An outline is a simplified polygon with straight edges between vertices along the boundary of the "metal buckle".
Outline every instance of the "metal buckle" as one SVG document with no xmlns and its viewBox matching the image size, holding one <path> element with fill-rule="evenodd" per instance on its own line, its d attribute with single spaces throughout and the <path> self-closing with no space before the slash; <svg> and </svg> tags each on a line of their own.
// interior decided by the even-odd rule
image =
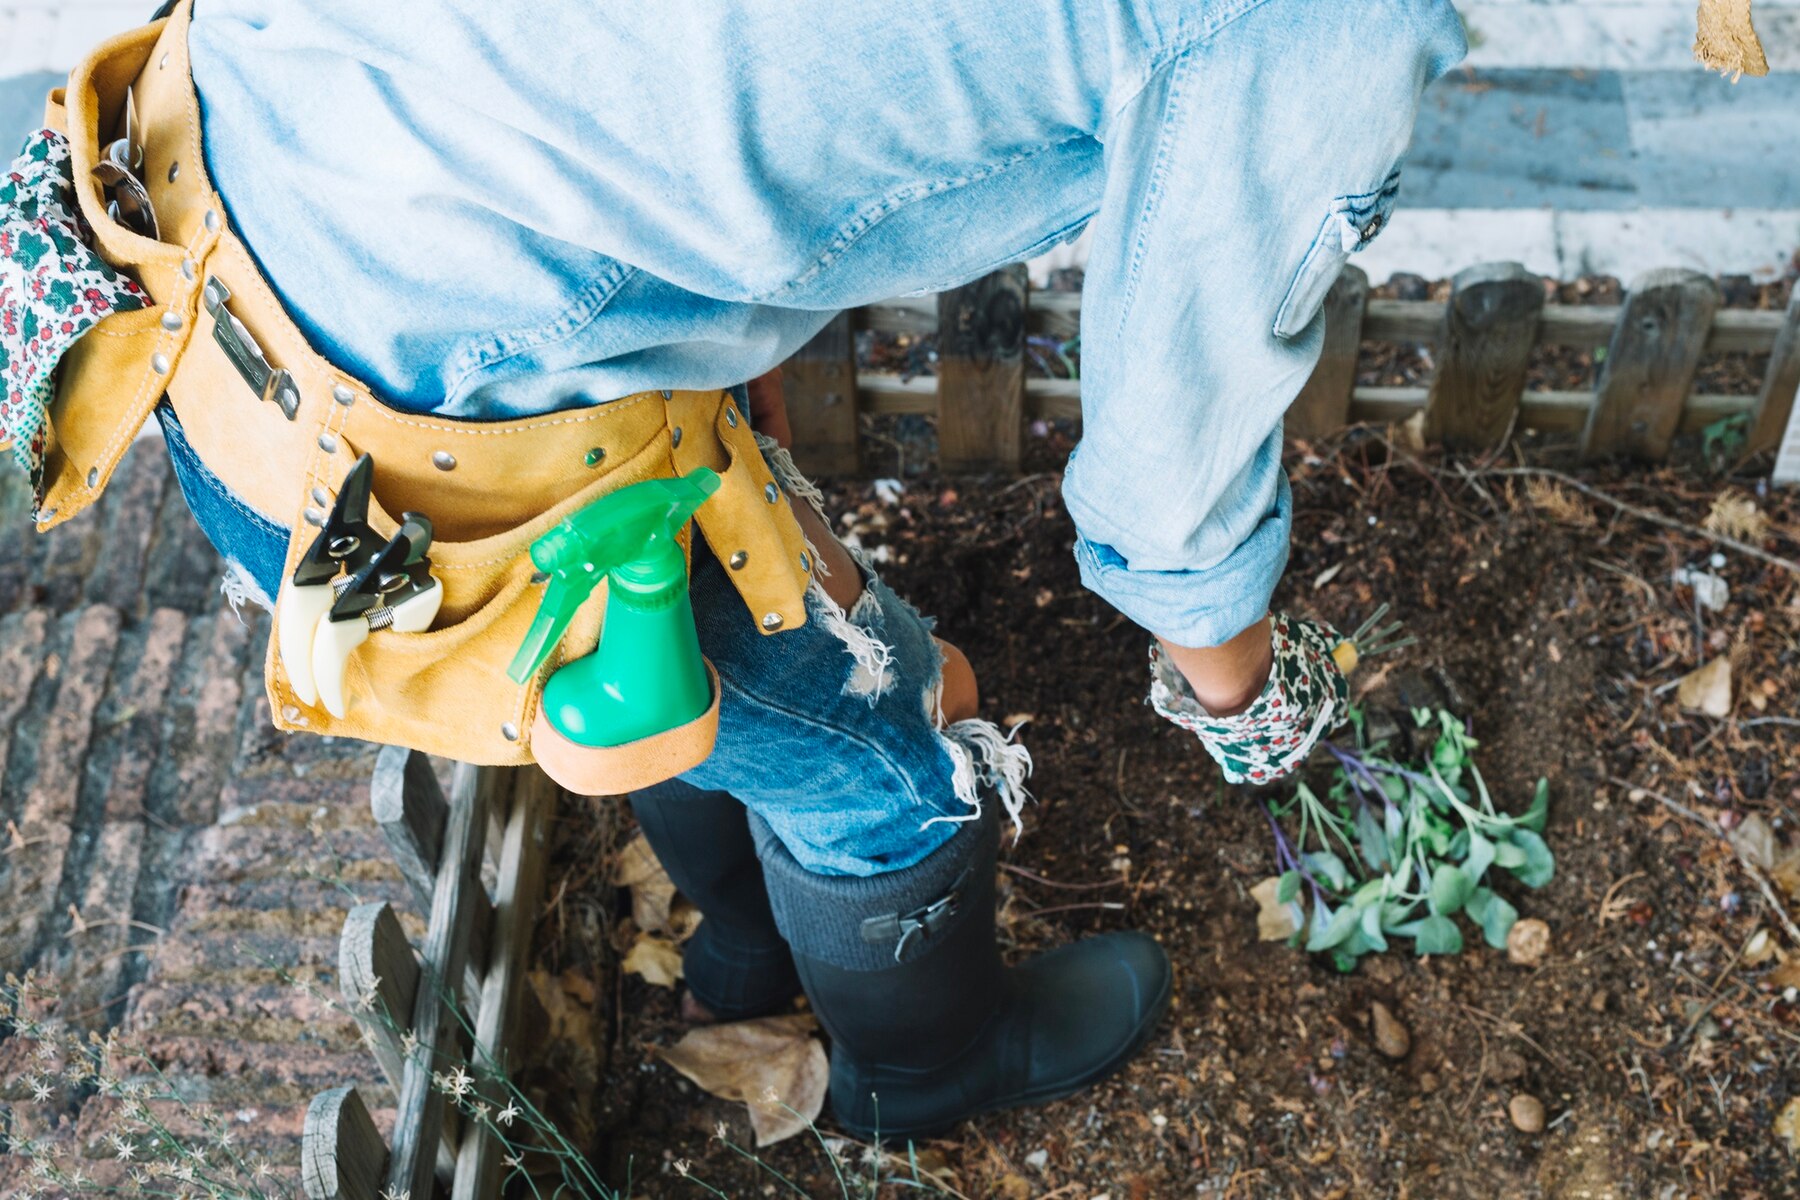
<svg viewBox="0 0 1800 1200">
<path fill-rule="evenodd" d="M 209 275 L 203 289 L 205 307 L 215 320 L 214 337 L 245 382 L 261 400 L 275 402 L 289 421 L 296 420 L 301 396 L 292 377 L 284 368 L 272 368 L 261 348 L 246 328 L 225 306 L 232 294 L 228 285 L 216 275 Z"/>
<path fill-rule="evenodd" d="M 962 879 L 942 897 L 928 905 L 905 914 L 887 914 L 866 919 L 860 927 L 863 941 L 878 944 L 897 938 L 893 957 L 896 963 L 903 962 L 905 949 L 915 937 L 931 938 L 958 912 Z"/>
</svg>

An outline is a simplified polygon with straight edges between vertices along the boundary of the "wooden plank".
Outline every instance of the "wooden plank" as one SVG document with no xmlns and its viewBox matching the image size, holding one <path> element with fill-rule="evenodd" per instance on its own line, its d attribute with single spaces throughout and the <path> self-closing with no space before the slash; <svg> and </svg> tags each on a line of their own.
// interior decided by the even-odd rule
<svg viewBox="0 0 1800 1200">
<path fill-rule="evenodd" d="M 1746 455 L 1755 454 L 1777 447 L 1781 442 L 1795 407 L 1796 394 L 1800 391 L 1800 287 L 1795 287 L 1784 317 L 1784 323 L 1771 351 L 1771 358 L 1759 392 L 1745 451 Z"/>
<path fill-rule="evenodd" d="M 866 412 L 878 415 L 913 413 L 928 414 L 936 410 L 931 378 L 905 380 L 891 374 L 866 372 L 858 376 Z M 1593 392 L 1526 391 L 1520 400 L 1521 426 L 1529 430 L 1581 432 L 1593 403 Z M 1424 409 L 1429 391 L 1423 387 L 1386 387 L 1360 386 L 1354 389 L 1349 417 L 1352 422 L 1403 421 Z M 1029 419 L 1079 418 L 1079 381 L 1029 379 L 1026 388 L 1026 414 Z M 1757 398 L 1747 395 L 1690 395 L 1682 411 L 1680 433 L 1696 432 L 1720 418 L 1750 411 Z"/>
<path fill-rule="evenodd" d="M 372 814 L 423 912 L 429 912 L 448 805 L 427 755 L 399 746 L 384 746 L 378 754 L 372 780 L 370 798 Z"/>
<path fill-rule="evenodd" d="M 318 1094 L 310 1103 L 304 1119 L 301 1150 L 301 1170 L 304 1193 L 312 1200 L 378 1200 L 389 1153 L 354 1085 L 347 1085 Z"/>
<path fill-rule="evenodd" d="M 1325 324 L 1324 343 L 1321 356 L 1309 379 L 1288 409 L 1285 425 L 1288 436 L 1313 439 L 1337 432 L 1347 424 L 1368 293 L 1367 273 L 1355 265 L 1345 265 L 1324 302 Z"/>
<path fill-rule="evenodd" d="M 1426 406 L 1424 436 L 1454 449 L 1486 450 L 1503 442 L 1516 420 L 1528 363 L 1544 302 L 1542 280 L 1518 263 L 1504 262 L 1472 266 L 1456 274 L 1437 347 L 1436 369 Z"/>
<path fill-rule="evenodd" d="M 855 475 L 860 468 L 854 336 L 851 312 L 839 313 L 786 363 L 782 370 L 783 391 L 793 440 L 791 451 L 797 466 L 808 475 Z"/>
<path fill-rule="evenodd" d="M 420 971 L 415 955 L 391 907 L 385 902 L 369 902 L 353 908 L 346 917 L 339 945 L 339 985 L 343 998 L 366 1033 L 382 1071 L 398 1092 L 403 1076 L 404 1053 L 401 1048 L 401 1030 L 409 1028 L 416 1000 Z"/>
<path fill-rule="evenodd" d="M 1444 303 L 1371 298 L 1366 307 L 1363 336 L 1366 341 L 1434 344 L 1442 332 Z M 1537 338 L 1538 344 L 1595 349 L 1608 345 L 1621 310 L 1618 305 L 1545 305 Z M 1784 325 L 1782 312 L 1741 309 L 1719 309 L 1705 347 L 1705 353 L 1767 353 Z M 928 296 L 891 299 L 855 311 L 858 327 L 880 332 L 926 335 L 936 330 L 936 299 Z M 1027 317 L 1027 332 L 1067 339 L 1078 332 L 1080 293 L 1033 293 Z"/>
<path fill-rule="evenodd" d="M 1582 438 L 1582 455 L 1589 459 L 1621 453 L 1646 461 L 1659 461 L 1668 455 L 1721 295 L 1711 278 L 1688 269 L 1660 269 L 1646 273 L 1633 282 L 1602 367 L 1596 401 Z"/>
<path fill-rule="evenodd" d="M 1800 404 L 1791 410 L 1786 431 L 1778 449 L 1771 481 L 1778 485 L 1789 485 L 1800 484 Z"/>
<path fill-rule="evenodd" d="M 431 1078 L 444 1062 L 462 1062 L 460 1027 L 449 1003 L 445 981 L 461 979 L 468 962 L 470 935 L 476 909 L 470 899 L 480 891 L 479 871 L 486 820 L 481 772 L 491 770 L 458 763 L 453 779 L 427 934 L 421 955 L 422 968 L 410 1025 L 419 1042 L 405 1060 L 386 1187 L 394 1194 L 429 1197 L 434 1180 L 435 1150 L 442 1136 L 445 1117 L 445 1096 Z"/>
<path fill-rule="evenodd" d="M 1021 457 L 1024 410 L 1025 323 L 1028 283 L 1024 264 L 1014 264 L 939 296 L 938 430 L 940 466 L 944 472 L 1017 471 Z"/>
<path fill-rule="evenodd" d="M 430 914 L 433 904 L 432 890 L 438 869 L 447 815 L 447 801 L 429 758 L 422 753 L 397 746 L 385 746 L 379 752 L 371 784 L 370 799 L 372 814 L 414 895 L 420 913 Z M 484 889 L 466 899 L 475 906 L 470 964 L 484 963 L 487 952 L 486 940 L 492 923 L 491 905 Z M 479 991 L 479 980 L 472 965 L 462 981 L 463 995 L 473 997 Z"/>
<path fill-rule="evenodd" d="M 543 890 L 549 823 L 561 793 L 549 778 L 533 767 L 504 772 L 512 794 L 500 851 L 492 955 L 486 967 L 472 1059 L 480 1087 L 488 1103 L 497 1110 L 510 1098 L 493 1073 L 512 1071 L 518 1064 L 508 1061 L 522 981 L 529 966 L 529 952 Z M 452 1192 L 453 1200 L 486 1200 L 500 1195 L 503 1148 L 491 1131 L 469 1121 L 458 1157 Z"/>
</svg>

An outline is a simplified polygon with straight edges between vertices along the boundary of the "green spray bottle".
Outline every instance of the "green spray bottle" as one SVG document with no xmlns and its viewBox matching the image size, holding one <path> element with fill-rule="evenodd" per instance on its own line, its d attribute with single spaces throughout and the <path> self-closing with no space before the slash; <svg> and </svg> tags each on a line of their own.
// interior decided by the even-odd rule
<svg viewBox="0 0 1800 1200">
<path fill-rule="evenodd" d="M 597 650 L 555 671 L 547 681 L 542 698 L 542 714 L 557 731 L 578 745 L 617 746 L 678 727 L 704 714 L 712 702 L 710 683 L 698 643 L 687 583 L 686 561 L 677 537 L 694 513 L 721 486 L 717 472 L 700 467 L 683 477 L 647 480 L 604 496 L 570 515 L 531 545 L 532 562 L 549 576 L 540 609 L 508 672 L 517 683 L 527 682 L 557 645 L 577 610 L 604 578 L 609 582 L 601 643 Z"/>
</svg>

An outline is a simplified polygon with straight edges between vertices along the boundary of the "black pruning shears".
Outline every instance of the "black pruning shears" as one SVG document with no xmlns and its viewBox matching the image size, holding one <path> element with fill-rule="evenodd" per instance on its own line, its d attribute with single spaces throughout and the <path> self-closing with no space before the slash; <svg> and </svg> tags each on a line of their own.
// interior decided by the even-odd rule
<svg viewBox="0 0 1800 1200">
<path fill-rule="evenodd" d="M 428 516 L 414 512 L 403 513 L 400 531 L 385 539 L 367 522 L 373 474 L 373 459 L 365 453 L 353 465 L 322 528 L 298 563 L 280 606 L 277 634 L 280 657 L 296 696 L 309 706 L 322 702 L 331 715 L 342 718 L 348 708 L 342 685 L 348 656 L 376 629 L 391 628 L 401 632 L 424 632 L 434 621 L 442 601 L 442 586 L 430 570 L 429 550 L 434 532 Z"/>
</svg>

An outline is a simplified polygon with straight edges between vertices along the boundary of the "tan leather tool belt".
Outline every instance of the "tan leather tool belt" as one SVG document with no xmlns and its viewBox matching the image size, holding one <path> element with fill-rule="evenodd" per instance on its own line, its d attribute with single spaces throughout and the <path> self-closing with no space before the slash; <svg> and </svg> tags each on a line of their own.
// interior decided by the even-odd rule
<svg viewBox="0 0 1800 1200">
<path fill-rule="evenodd" d="M 352 466 L 366 453 L 374 462 L 368 525 L 390 538 L 405 511 L 424 512 L 433 524 L 429 571 L 442 585 L 441 605 L 428 631 L 375 628 L 347 662 L 343 717 L 301 699 L 271 638 L 265 674 L 272 711 L 280 727 L 403 745 L 479 764 L 530 763 L 538 697 L 546 674 L 597 645 L 605 587 L 591 596 L 560 648 L 529 686 L 514 685 L 505 673 L 541 598 L 528 553 L 531 542 L 576 508 L 627 484 L 710 466 L 724 482 L 696 519 L 709 544 L 734 563 L 733 579 L 757 628 L 770 633 L 802 626 L 811 565 L 804 538 L 747 425 L 727 392 L 653 392 L 526 420 L 489 423 L 451 420 L 396 411 L 309 347 L 231 228 L 205 169 L 200 113 L 187 58 L 188 1 L 169 17 L 104 43 L 50 97 L 47 123 L 70 137 L 78 201 L 101 258 L 143 285 L 151 306 L 109 316 L 67 352 L 52 409 L 43 528 L 66 519 L 93 503 L 159 399 L 167 395 L 196 453 L 227 490 L 290 532 L 287 578 L 316 539 Z M 147 237 L 113 217 L 92 169 L 124 127 L 128 97 L 157 237 Z M 694 747 L 633 744 L 597 763 L 596 780 L 626 786 L 693 757 Z M 690 742 L 710 735 L 701 729 L 675 732 Z M 292 589 L 284 582 L 276 620 Z"/>
</svg>

